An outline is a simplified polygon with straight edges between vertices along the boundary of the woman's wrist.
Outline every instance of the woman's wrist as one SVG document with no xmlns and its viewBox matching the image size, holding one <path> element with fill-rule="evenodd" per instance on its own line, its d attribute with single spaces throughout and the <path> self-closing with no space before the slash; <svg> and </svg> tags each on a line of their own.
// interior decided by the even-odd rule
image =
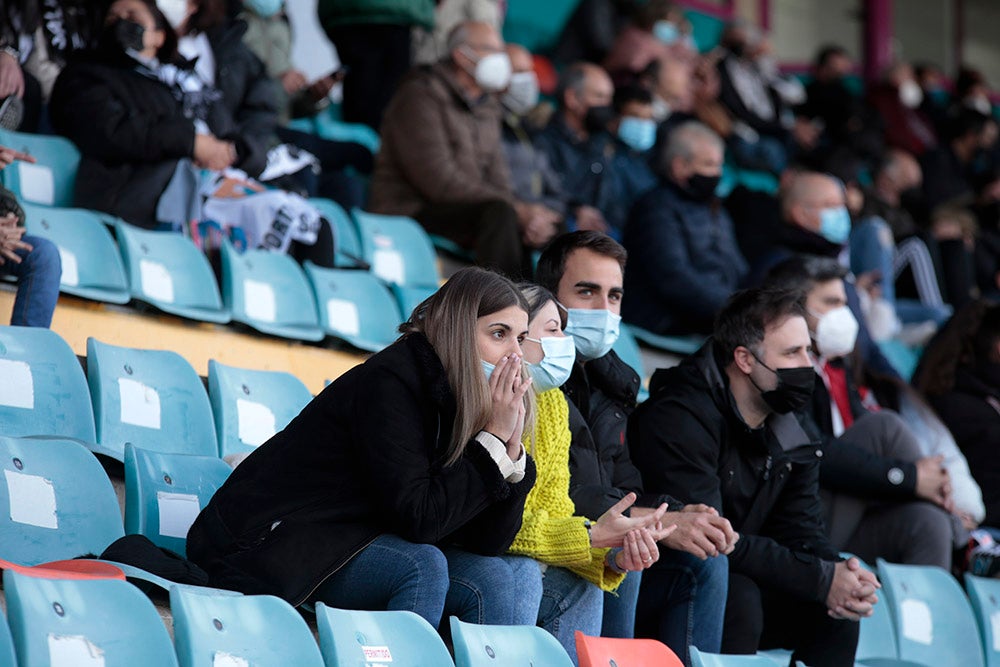
<svg viewBox="0 0 1000 667">
<path fill-rule="evenodd" d="M 618 558 L 623 551 L 623 547 L 613 547 L 608 552 L 606 558 L 606 563 L 608 567 L 617 573 L 622 574 L 626 574 L 627 570 L 619 563 Z"/>
</svg>

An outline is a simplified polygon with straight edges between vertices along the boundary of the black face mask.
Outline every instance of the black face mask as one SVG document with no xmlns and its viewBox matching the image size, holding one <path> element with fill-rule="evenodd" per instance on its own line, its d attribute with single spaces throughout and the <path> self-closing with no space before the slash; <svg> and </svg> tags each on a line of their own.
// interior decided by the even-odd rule
<svg viewBox="0 0 1000 667">
<path fill-rule="evenodd" d="M 610 106 L 595 106 L 588 109 L 584 118 L 584 124 L 588 132 L 593 134 L 606 131 L 609 124 L 614 118 L 614 109 Z"/>
<path fill-rule="evenodd" d="M 778 379 L 777 387 L 772 390 L 763 390 L 757 385 L 752 376 L 748 376 L 753 384 L 761 393 L 761 397 L 765 402 L 775 413 L 784 414 L 796 411 L 804 407 L 811 399 L 816 377 L 815 369 L 811 366 L 790 368 L 772 369 L 754 355 L 755 360 L 762 366 L 776 375 Z"/>
<path fill-rule="evenodd" d="M 705 175 L 696 173 L 689 177 L 686 185 L 685 190 L 689 197 L 700 202 L 706 202 L 712 199 L 721 179 L 721 175 Z"/>
<path fill-rule="evenodd" d="M 100 39 L 101 46 L 107 49 L 121 51 L 142 51 L 144 47 L 143 40 L 145 29 L 142 25 L 125 19 L 118 19 L 112 24 L 105 26 Z"/>
</svg>

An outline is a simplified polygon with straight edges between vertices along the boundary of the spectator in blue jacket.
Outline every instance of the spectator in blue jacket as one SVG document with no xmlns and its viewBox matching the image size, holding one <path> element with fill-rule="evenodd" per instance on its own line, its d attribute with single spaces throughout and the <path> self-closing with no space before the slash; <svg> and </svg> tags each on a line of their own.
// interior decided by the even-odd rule
<svg viewBox="0 0 1000 667">
<path fill-rule="evenodd" d="M 688 121 L 673 130 L 659 158 L 660 184 L 636 203 L 629 217 L 623 242 L 631 257 L 625 285 L 629 298 L 623 304 L 623 315 L 626 321 L 658 334 L 706 333 L 710 331 L 715 314 L 742 282 L 748 271 L 747 263 L 738 248 L 731 219 L 714 197 L 721 175 L 724 147 L 722 139 L 706 126 L 696 121 Z"/>
</svg>

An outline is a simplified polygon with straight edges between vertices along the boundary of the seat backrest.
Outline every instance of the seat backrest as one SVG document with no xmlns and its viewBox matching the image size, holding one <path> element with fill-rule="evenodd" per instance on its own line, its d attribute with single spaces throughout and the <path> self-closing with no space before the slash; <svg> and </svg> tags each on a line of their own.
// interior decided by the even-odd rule
<svg viewBox="0 0 1000 667">
<path fill-rule="evenodd" d="M 691 645 L 690 650 L 693 667 L 775 667 L 776 663 L 769 657 L 762 655 L 725 655 L 705 653 L 701 652 L 695 647 Z"/>
<path fill-rule="evenodd" d="M 287 425 L 312 399 L 310 392 L 298 378 L 286 372 L 243 369 L 225 365 L 210 359 L 208 377 L 209 391 L 220 449 L 219 455 L 223 457 L 236 453 L 249 453 Z"/>
<path fill-rule="evenodd" d="M 72 205 L 74 184 L 81 155 L 72 142 L 62 137 L 46 135 L 31 134 L 0 130 L 0 145 L 30 154 L 37 160 L 35 164 L 19 161 L 0 171 L 0 178 L 5 186 L 16 194 L 22 202 L 53 206 L 67 207 Z"/>
<path fill-rule="evenodd" d="M 227 479 L 231 469 L 227 463 L 216 457 L 170 454 L 148 451 L 129 444 L 125 447 L 124 468 L 126 494 L 125 513 L 125 533 L 146 535 L 156 545 L 186 555 L 186 534 L 198 514 L 207 504 L 215 492 Z"/>
<path fill-rule="evenodd" d="M 221 247 L 223 296 L 225 305 L 231 312 L 233 319 L 247 324 L 264 332 L 298 339 L 317 341 L 324 337 L 319 325 L 314 296 L 306 276 L 297 262 L 286 254 L 251 248 L 242 253 L 236 251 L 228 239 L 224 239 Z"/>
<path fill-rule="evenodd" d="M 860 619 L 859 638 L 855 656 L 856 661 L 862 661 L 866 659 L 898 659 L 898 649 L 895 629 L 889 607 L 885 599 L 881 599 L 874 607 L 872 616 Z"/>
<path fill-rule="evenodd" d="M 0 433 L 12 436 L 51 435 L 94 441 L 96 436 L 94 418 L 84 371 L 69 345 L 57 334 L 49 329 L 26 327 L 0 326 Z"/>
<path fill-rule="evenodd" d="M 407 320 L 417 306 L 436 292 L 438 288 L 434 286 L 405 286 L 393 284 L 391 288 L 397 302 L 403 320 Z"/>
<path fill-rule="evenodd" d="M 130 583 L 115 579 L 69 580 L 35 578 L 6 570 L 3 575 L 10 625 L 20 665 L 43 667 L 177 667 L 177 661 L 167 630 L 153 604 L 140 590 Z"/>
<path fill-rule="evenodd" d="M 184 358 L 172 351 L 147 350 L 109 345 L 89 337 L 87 344 L 88 377 L 97 428 L 97 438 L 102 450 L 96 450 L 122 461 L 126 442 L 148 450 L 171 453 L 216 456 L 218 451 L 211 408 L 205 388 L 197 374 Z"/>
<path fill-rule="evenodd" d="M 116 225 L 118 241 L 127 269 L 132 295 L 167 312 L 194 319 L 222 323 L 228 322 L 230 318 L 223 304 L 215 276 L 204 254 L 186 237 L 173 231 L 148 231 L 120 221 Z"/>
<path fill-rule="evenodd" d="M 450 619 L 456 667 L 494 667 L 498 665 L 513 667 L 569 667 L 574 664 L 556 638 L 543 629 L 533 626 L 515 626 L 481 625 L 463 622 L 452 615 Z"/>
<path fill-rule="evenodd" d="M 319 309 L 321 324 L 328 333 L 366 351 L 378 351 L 394 341 L 398 336 L 397 329 L 402 320 L 396 301 L 388 287 L 372 274 L 363 271 L 321 268 L 307 261 L 305 267 L 313 287 Z"/>
<path fill-rule="evenodd" d="M 335 237 L 335 266 L 349 268 L 357 267 L 360 261 L 364 261 L 357 228 L 352 218 L 341 206 L 332 200 L 321 198 L 310 198 L 309 202 L 318 209 L 322 217 L 328 221 L 333 229 Z"/>
<path fill-rule="evenodd" d="M 435 629 L 421 617 L 409 611 L 361 611 L 336 609 L 317 602 L 316 612 L 320 646 L 327 667 L 356 667 L 371 664 L 389 664 L 393 667 L 420 667 L 432 665 L 446 667 L 454 664 L 448 651 Z"/>
<path fill-rule="evenodd" d="M 580 667 L 645 667 L 653 665 L 660 667 L 684 667 L 684 664 L 669 647 L 658 641 L 650 639 L 626 639 L 588 636 L 579 631 L 575 631 L 575 640 Z"/>
<path fill-rule="evenodd" d="M 426 231 L 415 220 L 400 216 L 388 216 L 370 213 L 354 208 L 351 213 L 357 224 L 364 259 L 371 265 L 371 271 L 385 282 L 406 285 L 438 286 L 439 278 L 434 247 Z"/>
<path fill-rule="evenodd" d="M 978 624 L 983 643 L 987 667 L 1000 667 L 1000 580 L 975 576 L 966 572 L 965 577 L 966 587 Z"/>
<path fill-rule="evenodd" d="M 965 593 L 951 574 L 938 567 L 890 564 L 879 558 L 878 574 L 883 587 L 882 591 L 891 612 L 897 632 L 898 658 L 930 665 L 959 665 L 979 667 L 985 664 L 982 645 L 975 617 Z"/>
<path fill-rule="evenodd" d="M 0 614 L 0 664 L 7 665 L 11 667 L 17 667 L 17 660 L 13 640 L 8 623 L 4 614 Z"/>
<path fill-rule="evenodd" d="M 308 625 L 293 607 L 279 598 L 265 595 L 243 596 L 224 596 L 207 594 L 194 589 L 174 586 L 170 592 L 170 603 L 173 616 L 175 645 L 180 667 L 212 667 L 245 665 L 249 667 L 323 667 L 323 658 Z"/>
<path fill-rule="evenodd" d="M 35 565 L 50 561 L 74 558 L 86 553 L 99 554 L 112 542 L 124 534 L 119 506 L 113 487 L 100 463 L 84 446 L 69 440 L 0 437 L 0 467 L 3 471 L 4 482 L 0 484 L 0 558 L 24 565 Z"/>
<path fill-rule="evenodd" d="M 62 291 L 93 299 L 115 303 L 125 303 L 130 299 L 129 286 L 121 256 L 114 240 L 101 218 L 93 212 L 81 209 L 53 208 L 24 204 L 27 233 L 49 239 L 58 246 L 62 264 L 61 287 Z"/>
</svg>

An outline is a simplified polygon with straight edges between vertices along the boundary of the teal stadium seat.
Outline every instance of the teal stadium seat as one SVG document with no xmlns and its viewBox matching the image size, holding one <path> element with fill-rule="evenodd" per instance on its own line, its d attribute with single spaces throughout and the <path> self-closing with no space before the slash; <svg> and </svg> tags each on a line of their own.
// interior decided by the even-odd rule
<svg viewBox="0 0 1000 667">
<path fill-rule="evenodd" d="M 17 667 L 17 660 L 12 636 L 5 615 L 0 614 L 0 664 L 7 665 L 11 667 Z"/>
<path fill-rule="evenodd" d="M 69 207 L 73 204 L 73 191 L 80 155 L 73 143 L 62 137 L 23 133 L 0 130 L 0 145 L 30 154 L 37 160 L 35 164 L 19 161 L 0 171 L 0 179 L 4 186 L 16 194 L 21 202 L 48 206 Z"/>
<path fill-rule="evenodd" d="M 316 295 L 322 326 L 327 333 L 361 349 L 372 352 L 379 351 L 391 343 L 398 337 L 397 328 L 402 320 L 398 305 L 389 288 L 371 273 L 355 270 L 325 269 L 306 261 L 305 268 Z"/>
<path fill-rule="evenodd" d="M 90 580 L 62 580 L 35 578 L 7 570 L 3 576 L 10 625 L 19 662 L 24 667 L 178 667 L 175 652 L 165 626 L 152 602 L 130 583 L 116 579 Z"/>
<path fill-rule="evenodd" d="M 986 665 L 976 619 L 965 593 L 949 572 L 937 567 L 890 564 L 879 558 L 878 570 L 884 600 L 890 609 L 896 631 L 899 659 L 938 667 L 958 666 L 979 667 Z"/>
<path fill-rule="evenodd" d="M 645 386 L 646 380 L 646 375 L 641 356 L 641 351 L 629 325 L 623 323 L 620 327 L 620 335 L 612 348 L 621 359 L 637 373 L 640 379 L 640 387 L 638 393 L 638 401 L 642 402 L 648 398 L 649 394 Z"/>
<path fill-rule="evenodd" d="M 390 665 L 394 667 L 450 667 L 454 664 L 448 651 L 435 629 L 421 617 L 409 611 L 356 611 L 331 608 L 320 602 L 315 605 L 320 647 L 327 667 L 365 667 L 369 665 Z"/>
<path fill-rule="evenodd" d="M 357 226 L 364 260 L 370 265 L 372 273 L 387 283 L 409 286 L 437 287 L 440 279 L 437 269 L 437 259 L 433 245 L 425 230 L 415 221 L 407 217 L 378 215 L 354 208 L 352 214 Z"/>
<path fill-rule="evenodd" d="M 774 667 L 776 663 L 770 658 L 764 655 L 725 655 L 706 653 L 700 651 L 692 645 L 690 650 L 693 667 Z M 797 663 L 797 667 L 802 667 L 801 663 Z M 787 660 L 784 664 L 788 665 Z"/>
<path fill-rule="evenodd" d="M 124 535 L 121 515 L 114 489 L 101 464 L 83 445 L 67 440 L 0 438 L 0 467 L 3 471 L 4 483 L 0 484 L 0 558 L 24 565 L 35 565 L 56 560 L 71 559 L 87 553 L 100 554 L 110 543 Z"/>
<path fill-rule="evenodd" d="M 978 577 L 965 573 L 965 587 L 970 599 L 977 621 L 983 643 L 987 667 L 1000 667 L 1000 579 Z"/>
<path fill-rule="evenodd" d="M 225 238 L 221 247 L 222 281 L 223 300 L 234 321 L 246 324 L 261 332 L 285 338 L 315 342 L 323 339 L 324 334 L 319 325 L 314 296 L 307 279 L 298 263 L 288 255 L 259 249 L 250 249 L 240 254 Z"/>
<path fill-rule="evenodd" d="M 77 439 L 89 444 L 96 441 L 95 423 L 86 378 L 77 358 L 70 347 L 59 335 L 48 329 L 0 325 L 0 433 L 11 436 L 56 436 Z"/>
<path fill-rule="evenodd" d="M 541 628 L 533 626 L 515 626 L 481 625 L 463 622 L 452 615 L 450 619 L 456 667 L 495 667 L 499 665 L 506 667 L 572 667 L 573 662 L 559 642 L 549 633 Z"/>
<path fill-rule="evenodd" d="M 251 370 L 224 365 L 214 360 L 210 360 L 208 376 L 209 393 L 220 450 L 218 455 L 225 457 L 234 454 L 251 452 L 288 424 L 312 399 L 311 393 L 299 379 L 288 373 L 277 371 Z"/>
<path fill-rule="evenodd" d="M 377 153 L 380 147 L 380 137 L 376 131 L 364 124 L 343 122 L 339 117 L 339 106 L 331 105 L 313 117 L 293 119 L 287 124 L 289 128 L 316 135 L 328 140 L 357 143 L 369 149 L 373 154 Z"/>
<path fill-rule="evenodd" d="M 544 2 L 533 2 L 529 0 L 511 0 L 507 6 L 507 12 L 504 18 L 503 35 L 506 42 L 520 44 L 533 53 L 544 53 L 549 51 L 556 45 L 565 25 L 578 5 L 580 0 L 548 0 Z"/>
<path fill-rule="evenodd" d="M 228 323 L 231 316 L 223 304 L 214 274 L 205 255 L 186 236 L 170 231 L 147 231 L 120 221 L 116 225 L 118 241 L 127 269 L 132 296 L 165 312 L 194 320 L 218 323 Z"/>
<path fill-rule="evenodd" d="M 399 307 L 403 321 L 407 320 L 417 306 L 432 295 L 436 293 L 438 288 L 435 286 L 403 286 L 394 284 L 390 286 Z"/>
<path fill-rule="evenodd" d="M 334 231 L 335 239 L 335 266 L 343 268 L 356 268 L 363 263 L 361 244 L 358 235 L 358 231 L 354 222 L 346 211 L 338 204 L 329 199 L 315 198 L 310 198 L 309 201 L 331 225 Z"/>
<path fill-rule="evenodd" d="M 23 203 L 26 221 L 25 226 L 28 234 L 46 238 L 58 246 L 62 264 L 60 291 L 92 300 L 125 305 L 131 298 L 129 284 L 118 247 L 99 214 L 82 209 L 51 208 Z"/>
<path fill-rule="evenodd" d="M 123 461 L 126 442 L 148 450 L 169 453 L 217 456 L 218 452 L 214 423 L 209 399 L 199 376 L 183 357 L 172 351 L 138 349 L 111 345 L 89 338 L 87 343 L 88 377 L 97 430 L 97 445 L 93 451 Z"/>
<path fill-rule="evenodd" d="M 144 450 L 129 444 L 125 448 L 124 466 L 125 488 L 125 533 L 144 535 L 157 545 L 182 555 L 186 555 L 186 534 L 198 514 L 227 479 L 231 470 L 230 466 L 219 458 L 211 457 L 161 453 Z"/>
<path fill-rule="evenodd" d="M 706 340 L 705 336 L 693 335 L 671 336 L 656 334 L 634 325 L 628 325 L 636 339 L 656 349 L 682 356 L 686 356 L 694 353 L 703 345 Z"/>
<path fill-rule="evenodd" d="M 174 641 L 180 667 L 324 667 L 323 658 L 310 629 L 300 614 L 289 604 L 279 598 L 265 595 L 243 596 L 220 596 L 185 588 L 173 587 L 170 592 L 170 605 L 173 617 Z"/>
</svg>

